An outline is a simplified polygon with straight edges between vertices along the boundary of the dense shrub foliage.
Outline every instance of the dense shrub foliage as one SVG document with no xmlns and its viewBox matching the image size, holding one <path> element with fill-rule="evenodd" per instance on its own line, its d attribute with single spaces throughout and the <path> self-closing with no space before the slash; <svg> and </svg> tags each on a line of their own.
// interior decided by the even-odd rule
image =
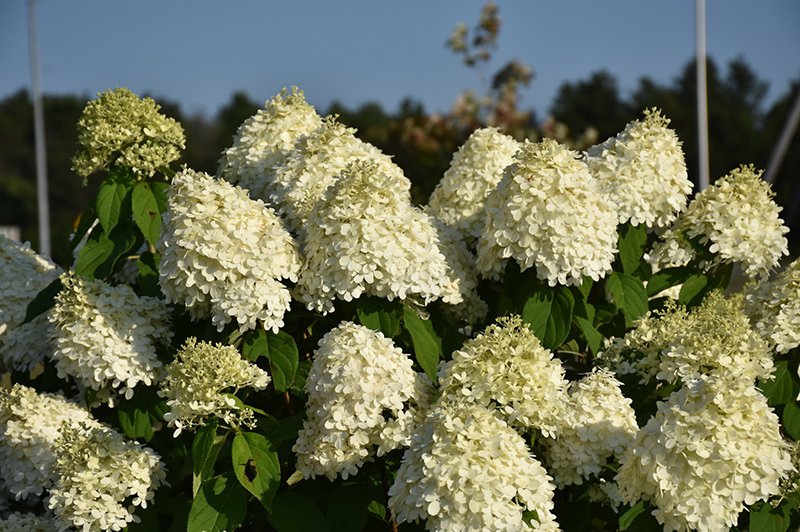
<svg viewBox="0 0 800 532">
<path fill-rule="evenodd" d="M 73 160 L 79 176 L 102 172 L 103 181 L 69 241 L 74 260 L 65 272 L 21 243 L 0 239 L 0 364 L 12 381 L 0 397 L 0 531 L 56 530 L 153 532 L 429 530 L 441 531 L 546 530 L 785 531 L 800 526 L 799 438 L 800 262 L 789 263 L 785 226 L 770 188 L 753 166 L 741 166 L 692 197 L 681 143 L 660 111 L 652 108 L 614 137 L 581 153 L 551 139 L 520 142 L 492 128 L 477 129 L 453 156 L 450 167 L 424 207 L 412 205 L 409 180 L 392 160 L 331 117 L 319 117 L 299 90 L 283 91 L 242 124 L 215 177 L 189 168 L 169 169 L 185 145 L 181 125 L 160 115 L 156 103 L 118 88 L 89 103 L 79 124 L 82 149 Z"/>
</svg>

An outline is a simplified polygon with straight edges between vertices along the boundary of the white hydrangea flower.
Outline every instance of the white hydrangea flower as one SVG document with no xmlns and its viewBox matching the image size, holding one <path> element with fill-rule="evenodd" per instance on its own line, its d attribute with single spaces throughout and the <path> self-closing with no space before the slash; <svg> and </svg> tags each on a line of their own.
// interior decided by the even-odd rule
<svg viewBox="0 0 800 532">
<path fill-rule="evenodd" d="M 117 392 L 130 399 L 137 384 L 151 385 L 158 381 L 161 364 L 156 354 L 156 343 L 168 343 L 172 337 L 170 312 L 162 300 L 146 296 L 138 297 L 128 285 L 112 286 L 100 280 L 90 281 L 65 273 L 60 276 L 63 287 L 49 316 L 54 332 L 55 351 L 51 354 L 60 378 L 73 377 L 80 385 L 100 392 L 98 398 L 114 403 L 112 393 Z"/>
<path fill-rule="evenodd" d="M 665 349 L 676 336 L 687 326 L 689 314 L 685 307 L 671 300 L 666 302 L 665 308 L 658 311 L 650 311 L 636 320 L 633 326 L 624 337 L 606 339 L 605 349 L 596 356 L 595 364 L 607 368 L 620 375 L 637 374 L 641 376 L 640 384 L 645 385 L 655 378 L 659 370 L 661 351 Z"/>
<path fill-rule="evenodd" d="M 232 346 L 202 342 L 197 342 L 196 338 L 189 338 L 175 355 L 175 359 L 166 368 L 166 376 L 161 385 L 159 395 L 167 398 L 167 406 L 171 409 L 163 416 L 169 425 L 176 428 L 174 436 L 178 436 L 182 430 L 191 430 L 199 425 L 203 425 L 206 418 L 216 415 L 230 425 L 250 425 L 252 421 L 252 410 L 241 410 L 230 395 L 245 387 L 261 390 L 265 389 L 271 381 L 269 374 L 254 364 L 242 358 L 238 350 Z"/>
<path fill-rule="evenodd" d="M 290 95 L 286 89 L 278 95 L 267 101 L 264 108 L 248 119 L 239 127 L 233 141 L 233 146 L 224 151 L 219 164 L 219 177 L 248 190 L 251 198 L 268 202 L 277 193 L 274 168 L 293 150 L 298 139 L 314 131 L 321 124 L 322 120 L 313 107 L 306 102 L 303 92 L 293 87 Z"/>
<path fill-rule="evenodd" d="M 623 457 L 616 477 L 623 500 L 631 505 L 640 499 L 649 500 L 654 506 L 653 514 L 666 531 L 687 532 L 691 530 L 726 532 L 737 522 L 738 515 L 744 508 L 780 492 L 780 481 L 793 468 L 787 443 L 781 437 L 779 420 L 767 403 L 766 399 L 749 380 L 710 377 L 688 382 L 665 401 L 658 403 L 658 411 L 639 432 L 634 443 Z"/>
<path fill-rule="evenodd" d="M 167 165 L 180 157 L 180 150 L 185 147 L 185 137 L 182 127 L 174 120 L 159 113 L 160 106 L 149 98 L 141 99 L 127 88 L 117 88 L 98 94 L 98 98 L 88 103 L 78 123 L 79 141 L 85 147 L 73 159 L 73 170 L 85 178 L 95 172 L 114 165 L 130 167 L 136 172 L 152 176 L 159 167 Z"/>
<path fill-rule="evenodd" d="M 328 189 L 324 202 L 320 203 L 306 229 L 302 244 L 306 261 L 297 286 L 296 297 L 310 309 L 325 313 L 333 311 L 335 298 L 350 301 L 366 294 L 389 299 L 414 299 L 425 305 L 446 295 L 448 304 L 461 302 L 461 293 L 452 290 L 453 276 L 459 272 L 449 268 L 440 237 L 430 216 L 415 208 L 394 184 L 394 179 L 388 176 L 373 162 L 359 161 L 347 167 L 333 186 Z"/>
<path fill-rule="evenodd" d="M 746 292 L 743 307 L 744 312 L 748 315 L 752 326 L 778 353 L 785 353 L 800 345 L 800 259 L 793 262 L 783 271 L 768 280 L 763 280 L 759 283 L 754 283 L 746 287 Z"/>
<path fill-rule="evenodd" d="M 432 213 L 448 225 L 456 229 L 463 238 L 473 241 L 478 239 L 483 229 L 483 212 L 486 199 L 501 179 L 505 168 L 514 162 L 513 156 L 519 149 L 521 144 L 510 136 L 500 133 L 498 128 L 487 127 L 475 130 L 453 156 L 451 163 L 431 195 L 428 203 Z"/>
<path fill-rule="evenodd" d="M 788 242 L 785 235 L 789 230 L 778 216 L 782 208 L 775 203 L 770 185 L 761 179 L 762 171 L 756 171 L 752 165 L 743 165 L 717 181 L 694 198 L 672 227 L 673 231 L 683 231 L 690 238 L 699 237 L 700 243 L 709 244 L 711 252 L 717 254 L 722 263 L 739 262 L 748 276 L 763 276 L 778 265 L 781 257 L 788 254 Z"/>
<path fill-rule="evenodd" d="M 685 381 L 705 375 L 733 375 L 753 381 L 771 379 L 774 366 L 768 345 L 750 326 L 738 300 L 725 298 L 718 290 L 708 295 L 700 306 L 693 308 L 683 326 L 676 329 L 667 346 L 661 351 L 659 369 L 656 378 L 672 383 L 679 379 Z"/>
<path fill-rule="evenodd" d="M 477 246 L 477 266 L 484 276 L 499 277 L 506 259 L 511 258 L 518 262 L 522 270 L 535 267 L 539 278 L 547 280 L 551 286 L 580 284 L 584 275 L 596 281 L 610 271 L 616 248 L 618 215 L 598 190 L 596 182 L 577 153 L 551 139 L 545 139 L 539 143 L 533 144 L 527 141 L 515 156 L 516 162 L 506 169 L 502 179 L 486 200 L 485 209 L 485 226 Z"/>
<path fill-rule="evenodd" d="M 337 181 L 337 177 L 345 170 L 350 163 L 359 160 L 367 160 L 373 162 L 387 178 L 385 185 L 402 195 L 410 202 L 409 192 L 411 184 L 400 168 L 374 146 L 355 137 L 355 129 L 348 128 L 336 121 L 334 117 L 327 117 L 317 129 L 298 140 L 294 150 L 274 167 L 275 177 L 275 194 L 270 198 L 294 233 L 300 235 L 305 231 L 316 206 L 325 199 L 325 191 Z"/>
<path fill-rule="evenodd" d="M 28 371 L 52 352 L 52 346 L 49 340 L 50 327 L 46 315 L 41 315 L 29 323 L 24 323 L 28 305 L 42 289 L 46 287 L 61 274 L 61 269 L 47 259 L 35 253 L 30 247 L 29 243 L 20 244 L 0 234 L 0 298 L 3 302 L 0 306 L 0 371 Z"/>
<path fill-rule="evenodd" d="M 547 349 L 541 346 L 539 340 L 518 315 L 500 318 L 475 338 L 469 340 L 458 350 L 452 353 L 452 360 L 441 365 L 438 376 L 442 395 L 455 402 L 475 403 L 490 410 L 513 427 L 535 428 L 547 435 L 554 436 L 563 422 L 567 382 L 564 377 L 565 372 L 559 360 Z"/>
<path fill-rule="evenodd" d="M 589 148 L 586 154 L 586 162 L 590 171 L 598 180 L 600 190 L 608 196 L 610 202 L 619 215 L 619 224 L 629 222 L 635 226 L 643 223 L 649 228 L 663 228 L 668 226 L 686 206 L 687 198 L 693 185 L 689 179 L 681 144 L 675 132 L 667 127 L 671 122 L 656 109 L 644 110 L 644 119 L 629 123 L 624 131 L 602 143 Z"/>
<path fill-rule="evenodd" d="M 61 430 L 62 435 L 56 445 L 58 479 L 51 490 L 48 505 L 53 511 L 60 531 L 72 526 L 82 532 L 120 531 L 136 519 L 133 514 L 135 507 L 145 508 L 153 498 L 155 490 L 165 482 L 166 474 L 158 454 L 137 442 L 123 438 L 119 433 L 106 427 L 93 427 L 66 425 Z"/>
<path fill-rule="evenodd" d="M 297 468 L 306 478 L 324 475 L 333 481 L 339 474 L 345 479 L 357 473 L 359 467 L 375 454 L 380 456 L 394 449 L 408 444 L 422 416 L 422 411 L 429 406 L 432 384 L 427 376 L 413 372 L 411 359 L 382 334 L 351 322 L 343 322 L 320 339 L 307 379 L 305 389 L 309 396 L 306 406 L 307 417 L 292 449 L 297 455 Z"/>
<path fill-rule="evenodd" d="M 542 465 L 532 456 L 523 438 L 503 421 L 478 404 L 456 403 L 441 400 L 428 414 L 423 424 L 416 432 L 410 446 L 405 452 L 394 483 L 389 490 L 389 506 L 395 519 L 400 522 L 426 520 L 426 529 L 438 532 L 528 531 L 555 531 L 559 529 L 552 511 L 555 488 Z M 523 516 L 524 511 L 536 511 L 536 518 L 526 522 Z"/>
<path fill-rule="evenodd" d="M 15 383 L 11 390 L 0 394 L 0 485 L 11 493 L 19 500 L 31 494 L 38 496 L 51 487 L 56 478 L 54 446 L 60 437 L 59 430 L 64 423 L 70 424 L 85 423 L 89 425 L 97 425 L 85 407 L 61 395 L 45 393 L 39 394 L 34 389 Z"/>
<path fill-rule="evenodd" d="M 168 209 L 164 217 L 164 226 L 158 248 L 164 253 L 160 264 L 159 284 L 168 301 L 182 303 L 196 319 L 210 316 L 219 331 L 234 318 L 241 331 L 256 328 L 261 321 L 264 328 L 276 331 L 283 326 L 283 317 L 291 303 L 291 293 L 279 280 L 286 279 L 296 283 L 301 263 L 296 243 L 273 211 L 261 201 L 251 199 L 243 189 L 205 174 L 186 169 L 174 176 L 168 192 Z"/>
<path fill-rule="evenodd" d="M 631 399 L 622 395 L 621 384 L 609 370 L 595 368 L 592 372 L 570 386 L 564 421 L 555 439 L 547 437 L 544 441 L 549 471 L 560 488 L 567 484 L 582 484 L 583 480 L 600 473 L 611 455 L 620 455 L 631 445 L 638 430 Z"/>
<path fill-rule="evenodd" d="M 56 529 L 56 524 L 52 517 L 45 515 L 38 515 L 31 513 L 12 512 L 0 520 L 0 532 L 51 532 Z"/>
</svg>

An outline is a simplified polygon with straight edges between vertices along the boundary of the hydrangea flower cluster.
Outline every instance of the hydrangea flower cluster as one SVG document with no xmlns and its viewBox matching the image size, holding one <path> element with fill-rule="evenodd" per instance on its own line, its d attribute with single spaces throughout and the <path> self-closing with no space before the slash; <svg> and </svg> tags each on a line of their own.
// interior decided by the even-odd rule
<svg viewBox="0 0 800 532">
<path fill-rule="evenodd" d="M 718 290 L 708 295 L 699 306 L 692 309 L 682 326 L 675 331 L 667 346 L 661 351 L 659 369 L 656 378 L 672 383 L 681 380 L 685 381 L 706 375 L 735 376 L 752 381 L 771 379 L 774 368 L 771 353 L 766 342 L 752 328 L 737 299 L 726 299 Z"/>
<path fill-rule="evenodd" d="M 793 468 L 787 446 L 780 433 L 780 422 L 769 406 L 765 397 L 746 379 L 706 377 L 688 382 L 665 401 L 658 403 L 658 411 L 639 432 L 634 443 L 623 457 L 616 477 L 623 500 L 631 505 L 641 498 L 650 501 L 655 507 L 652 513 L 667 532 L 698 530 L 713 532 L 728 531 L 744 507 L 779 493 L 780 480 Z"/>
<path fill-rule="evenodd" d="M 307 227 L 302 241 L 306 262 L 298 282 L 296 297 L 309 308 L 323 312 L 331 312 L 336 298 L 348 301 L 367 295 L 401 300 L 414 299 L 425 305 L 444 296 L 450 304 L 461 303 L 463 295 L 450 288 L 458 271 L 449 268 L 443 251 L 458 252 L 461 248 L 444 246 L 430 217 L 413 206 L 377 164 L 361 161 L 349 166 L 328 190 Z M 466 278 L 464 288 L 470 288 Z"/>
<path fill-rule="evenodd" d="M 325 199 L 325 191 L 337 181 L 337 177 L 352 161 L 363 160 L 372 161 L 386 178 L 384 185 L 405 196 L 407 202 L 411 200 L 408 192 L 412 185 L 401 169 L 376 147 L 357 138 L 353 128 L 348 128 L 331 117 L 326 117 L 317 129 L 298 140 L 293 151 L 274 167 L 275 179 L 275 193 L 270 199 L 295 233 L 301 236 L 306 229 L 315 207 Z"/>
<path fill-rule="evenodd" d="M 545 139 L 539 143 L 533 144 L 527 141 L 515 156 L 517 162 L 506 168 L 502 179 L 486 200 L 485 209 L 485 225 L 477 247 L 477 266 L 484 276 L 499 277 L 505 259 L 512 258 L 518 262 L 522 270 L 535 267 L 539 278 L 548 281 L 551 286 L 581 284 L 583 275 L 596 281 L 610 271 L 618 237 L 617 230 L 618 215 L 597 188 L 596 180 L 590 174 L 587 166 L 577 153 L 551 139 Z"/>
<path fill-rule="evenodd" d="M 164 216 L 164 226 L 158 246 L 162 253 L 159 282 L 168 302 L 182 303 L 196 319 L 211 316 L 219 331 L 234 318 L 242 331 L 254 329 L 260 321 L 264 328 L 277 331 L 283 324 L 283 317 L 291 302 L 291 293 L 279 280 L 297 281 L 301 263 L 296 244 L 274 212 L 260 201 L 251 199 L 243 189 L 205 174 L 185 169 L 174 177 L 168 193 L 168 209 Z"/>
<path fill-rule="evenodd" d="M 500 317 L 475 338 L 467 341 L 460 349 L 452 353 L 452 360 L 441 365 L 438 375 L 442 396 L 453 402 L 474 403 L 492 411 L 512 427 L 536 428 L 546 435 L 554 436 L 563 422 L 567 382 L 564 377 L 565 372 L 559 360 L 547 349 L 541 346 L 539 340 L 519 316 Z"/>
<path fill-rule="evenodd" d="M 516 531 L 555 531 L 559 529 L 552 512 L 555 487 L 545 469 L 531 454 L 524 439 L 503 421 L 478 404 L 454 403 L 441 399 L 428 414 L 405 453 L 394 483 L 389 490 L 389 507 L 398 522 L 425 519 L 427 529 L 437 532 L 481 532 L 491 530 Z M 527 510 L 535 512 L 535 518 L 526 521 L 524 514 Z"/>
<path fill-rule="evenodd" d="M 204 424 L 205 419 L 212 416 L 217 416 L 231 426 L 251 425 L 252 411 L 248 409 L 240 409 L 230 394 L 248 386 L 256 390 L 264 390 L 271 381 L 269 374 L 257 366 L 243 359 L 235 347 L 198 341 L 194 338 L 189 338 L 175 355 L 175 359 L 166 367 L 166 376 L 160 386 L 159 395 L 167 398 L 167 406 L 171 409 L 163 416 L 169 425 L 176 428 L 174 435 L 176 437 L 183 431 Z"/>
<path fill-rule="evenodd" d="M 321 125 L 322 120 L 313 107 L 306 102 L 303 91 L 293 87 L 290 95 L 286 89 L 265 103 L 265 107 L 249 118 L 239 127 L 233 141 L 233 146 L 224 151 L 220 161 L 218 174 L 221 178 L 248 190 L 251 198 L 269 202 L 276 193 L 274 167 L 283 161 L 294 148 L 298 139 L 311 133 Z"/>
<path fill-rule="evenodd" d="M 15 383 L 10 391 L 0 394 L 0 485 L 20 500 L 31 494 L 39 496 L 45 490 L 49 489 L 57 478 L 57 473 L 54 468 L 56 460 L 54 448 L 60 436 L 59 430 L 64 423 L 73 424 L 84 423 L 88 426 L 97 425 L 85 407 L 60 395 L 47 393 L 38 394 L 34 389 Z"/>
<path fill-rule="evenodd" d="M 98 399 L 114 402 L 112 393 L 117 392 L 130 399 L 137 384 L 142 383 L 149 386 L 158 380 L 158 371 L 162 364 L 156 354 L 157 343 L 168 343 L 172 337 L 170 313 L 163 301 L 154 297 L 138 296 L 126 285 L 112 286 L 100 280 L 88 281 L 65 272 L 61 276 L 62 288 L 49 315 L 54 331 L 55 350 L 52 355 L 59 377 L 65 379 L 72 376 L 81 386 L 98 391 Z"/>
<path fill-rule="evenodd" d="M 614 209 L 619 215 L 619 224 L 629 222 L 635 226 L 643 223 L 649 228 L 663 228 L 668 226 L 686 206 L 687 198 L 693 185 L 689 179 L 681 144 L 675 132 L 667 127 L 671 122 L 656 109 L 644 111 L 644 120 L 636 120 L 628 124 L 624 131 L 600 144 L 590 147 L 586 154 L 586 162 L 591 173 L 597 178 L 600 189 L 608 198 Z"/>
<path fill-rule="evenodd" d="M 185 139 L 182 127 L 174 120 L 159 113 L 160 106 L 149 98 L 141 99 L 126 88 L 118 88 L 98 94 L 98 98 L 88 103 L 78 123 L 79 139 L 84 148 L 74 157 L 72 169 L 85 178 L 99 170 L 108 170 L 111 165 L 131 167 L 134 172 L 149 176 L 154 175 L 157 169 L 179 158 L 181 149 L 185 148 Z"/>
<path fill-rule="evenodd" d="M 30 513 L 13 512 L 3 518 L 0 518 L 0 532 L 51 532 L 56 529 L 56 524 L 52 517 Z"/>
<path fill-rule="evenodd" d="M 608 369 L 596 369 L 570 386 L 565 418 L 555 438 L 545 438 L 546 454 L 549 471 L 560 488 L 567 484 L 581 484 L 592 475 L 600 473 L 611 455 L 621 456 L 632 443 L 638 430 L 631 399 L 622 395 L 621 384 Z"/>
<path fill-rule="evenodd" d="M 374 454 L 379 456 L 408 443 L 422 416 L 422 411 L 429 406 L 432 384 L 426 375 L 413 372 L 411 359 L 381 333 L 350 322 L 344 322 L 329 332 L 320 340 L 305 386 L 308 397 L 306 408 L 307 416 L 293 449 L 297 456 L 297 468 L 306 478 L 324 475 L 332 480 L 341 474 L 343 479 L 356 474 L 360 466 Z"/>
<path fill-rule="evenodd" d="M 796 260 L 783 271 L 768 280 L 763 280 L 759 283 L 754 283 L 746 287 L 746 293 L 743 305 L 743 310 L 749 317 L 751 325 L 778 353 L 785 353 L 800 345 L 800 260 Z"/>
<path fill-rule="evenodd" d="M 0 293 L 3 303 L 0 307 L 0 371 L 14 370 L 19 371 L 29 371 L 53 350 L 49 342 L 50 328 L 46 315 L 41 315 L 28 323 L 24 323 L 28 305 L 42 289 L 46 287 L 60 275 L 61 271 L 55 264 L 34 252 L 28 243 L 20 244 L 0 234 Z"/>
<path fill-rule="evenodd" d="M 672 231 L 684 231 L 689 238 L 698 237 L 701 244 L 709 244 L 711 252 L 719 255 L 719 261 L 726 263 L 739 262 L 748 276 L 766 276 L 770 270 L 778 265 L 781 257 L 788 254 L 788 242 L 785 235 L 789 230 L 778 216 L 782 208 L 775 203 L 770 185 L 761 179 L 761 171 L 756 171 L 752 165 L 743 165 L 717 181 L 694 198 L 672 227 Z"/>
<path fill-rule="evenodd" d="M 61 430 L 62 435 L 56 446 L 58 479 L 51 490 L 48 505 L 53 511 L 60 530 L 73 527 L 85 532 L 119 531 L 135 520 L 133 513 L 135 507 L 145 508 L 154 495 L 155 490 L 165 482 L 166 474 L 158 454 L 137 442 L 123 438 L 119 433 L 106 427 L 65 425 Z"/>
<path fill-rule="evenodd" d="M 453 156 L 451 163 L 431 195 L 428 202 L 432 214 L 458 231 L 463 238 L 473 241 L 478 240 L 483 228 L 483 212 L 486 199 L 502 178 L 503 170 L 515 161 L 513 157 L 520 147 L 520 143 L 511 137 L 502 133 L 496 128 L 488 127 L 475 130 Z"/>
</svg>

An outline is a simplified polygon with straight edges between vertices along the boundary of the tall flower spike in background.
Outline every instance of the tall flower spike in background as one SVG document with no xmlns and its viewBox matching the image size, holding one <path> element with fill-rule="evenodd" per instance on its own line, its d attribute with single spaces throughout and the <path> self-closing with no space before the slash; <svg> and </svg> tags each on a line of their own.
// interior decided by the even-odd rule
<svg viewBox="0 0 800 532">
<path fill-rule="evenodd" d="M 305 389 L 309 396 L 306 406 L 307 416 L 293 449 L 297 456 L 297 468 L 306 478 L 324 475 L 332 480 L 341 475 L 344 480 L 356 474 L 359 468 L 374 455 L 381 456 L 394 449 L 407 445 L 422 419 L 424 409 L 429 406 L 432 384 L 427 376 L 412 371 L 412 360 L 381 333 L 350 322 L 343 322 L 320 339 L 306 383 Z"/>
<path fill-rule="evenodd" d="M 242 331 L 261 327 L 277 331 L 283 324 L 283 317 L 291 302 L 290 291 L 279 281 L 285 279 L 296 282 L 301 262 L 296 243 L 275 213 L 261 201 L 251 199 L 246 191 L 225 181 L 185 168 L 173 178 L 168 193 L 167 209 L 158 248 L 163 254 L 160 266 L 159 284 L 168 301 L 185 305 L 194 318 L 209 316 L 220 331 L 234 318 Z"/>
<path fill-rule="evenodd" d="M 482 128 L 474 131 L 467 140 L 453 156 L 449 167 L 431 195 L 428 202 L 431 213 L 461 234 L 463 238 L 473 242 L 478 240 L 483 228 L 483 211 L 486 198 L 499 182 L 506 167 L 514 162 L 513 156 L 522 145 L 510 136 L 502 134 L 497 128 Z"/>
<path fill-rule="evenodd" d="M 28 371 L 52 352 L 52 346 L 49 341 L 50 325 L 45 314 L 40 315 L 30 322 L 24 324 L 28 305 L 42 289 L 46 287 L 61 274 L 61 269 L 50 261 L 34 252 L 28 243 L 20 244 L 4 236 L 0 235 L 0 311 L 0 371 Z"/>
<path fill-rule="evenodd" d="M 644 111 L 645 119 L 630 122 L 622 133 L 586 150 L 586 159 L 590 172 L 597 178 L 600 190 L 605 194 L 619 215 L 619 224 L 629 222 L 635 226 L 643 223 L 649 228 L 662 228 L 668 226 L 685 207 L 692 185 L 689 179 L 681 144 L 675 132 L 667 127 L 670 121 L 656 109 Z"/>
<path fill-rule="evenodd" d="M 61 277 L 63 288 L 56 297 L 56 303 L 48 317 L 54 329 L 55 351 L 51 354 L 60 378 L 73 377 L 81 386 L 98 392 L 97 400 L 113 403 L 118 392 L 130 400 L 135 386 L 141 383 L 149 386 L 157 382 L 159 369 L 162 365 L 156 354 L 157 343 L 168 344 L 172 337 L 171 316 L 163 301 L 154 297 L 136 295 L 130 287 L 123 285 L 114 287 L 100 280 L 90 281 L 65 273 Z"/>
<path fill-rule="evenodd" d="M 84 178 L 84 185 L 88 176 L 100 170 L 109 170 L 111 166 L 129 166 L 136 172 L 145 176 L 153 176 L 158 168 L 167 165 L 180 157 L 180 152 L 185 146 L 185 139 L 182 127 L 174 120 L 159 113 L 160 106 L 149 98 L 141 99 L 126 88 L 117 88 L 98 94 L 98 98 L 88 103 L 78 123 L 79 139 L 84 148 L 74 157 L 72 169 Z"/>
<path fill-rule="evenodd" d="M 534 144 L 527 141 L 515 156 L 516 162 L 507 168 L 500 182 L 487 199 L 484 210 L 485 225 L 477 246 L 478 268 L 485 277 L 499 277 L 506 259 L 510 258 L 518 262 L 522 270 L 535 267 L 539 278 L 548 281 L 551 286 L 581 284 L 584 275 L 596 281 L 610 271 L 618 239 L 617 228 L 618 216 L 597 188 L 596 182 L 577 153 L 551 139 Z"/>
<path fill-rule="evenodd" d="M 159 395 L 167 398 L 167 406 L 171 409 L 163 416 L 169 425 L 176 428 L 174 433 L 176 437 L 184 430 L 192 430 L 199 425 L 203 425 L 207 418 L 213 416 L 219 417 L 229 425 L 244 425 L 248 426 L 252 424 L 252 411 L 248 409 L 243 410 L 237 406 L 235 400 L 225 393 L 236 393 L 240 388 L 251 387 L 256 390 L 264 390 L 271 381 L 270 375 L 254 364 L 243 359 L 235 347 L 198 341 L 194 338 L 189 338 L 166 369 L 166 376 L 160 386 Z"/>
<path fill-rule="evenodd" d="M 219 177 L 248 190 L 251 197 L 270 203 L 277 192 L 274 167 L 282 162 L 294 148 L 300 138 L 311 133 L 321 124 L 322 120 L 313 107 L 306 102 L 303 91 L 293 87 L 290 95 L 286 89 L 266 102 L 265 107 L 243 123 L 238 129 L 232 146 L 225 151 L 219 162 Z"/>
<path fill-rule="evenodd" d="M 523 437 L 487 410 L 476 404 L 457 404 L 441 399 L 428 413 L 423 425 L 417 429 L 409 448 L 405 452 L 395 480 L 388 493 L 392 514 L 399 522 L 425 520 L 427 529 L 436 532 L 526 531 L 531 530 L 556 532 L 559 528 L 552 513 L 555 487 L 545 469 L 530 453 Z M 525 512 L 535 512 L 535 518 L 525 518 Z"/>
</svg>

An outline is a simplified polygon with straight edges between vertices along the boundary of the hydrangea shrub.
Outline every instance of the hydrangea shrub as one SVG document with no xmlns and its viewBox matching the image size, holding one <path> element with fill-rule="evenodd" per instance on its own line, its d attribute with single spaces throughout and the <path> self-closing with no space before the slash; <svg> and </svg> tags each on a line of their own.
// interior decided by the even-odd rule
<svg viewBox="0 0 800 532">
<path fill-rule="evenodd" d="M 786 531 L 800 528 L 800 355 L 800 276 L 797 261 L 780 268 L 789 250 L 773 192 L 752 166 L 742 166 L 693 197 L 680 142 L 659 110 L 648 110 L 616 136 L 580 154 L 552 140 L 519 142 L 493 128 L 477 129 L 457 152 L 426 206 L 412 205 L 404 170 L 333 117 L 320 117 L 298 89 L 282 92 L 240 126 L 214 177 L 188 168 L 170 170 L 184 142 L 180 125 L 160 115 L 156 103 L 118 88 L 89 103 L 79 124 L 82 148 L 74 160 L 77 175 L 104 174 L 97 196 L 84 212 L 68 246 L 75 262 L 58 266 L 0 235 L 0 365 L 13 382 L 0 396 L 0 531 L 45 530 L 96 532 L 365 531 Z M 731 287 L 732 275 L 745 276 L 744 289 Z"/>
</svg>

